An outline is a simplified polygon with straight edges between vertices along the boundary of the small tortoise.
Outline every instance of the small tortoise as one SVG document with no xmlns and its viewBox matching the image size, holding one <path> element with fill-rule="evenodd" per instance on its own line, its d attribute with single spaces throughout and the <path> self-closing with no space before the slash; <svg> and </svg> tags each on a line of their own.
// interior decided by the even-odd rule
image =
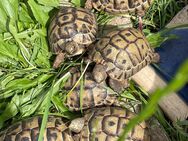
<svg viewBox="0 0 188 141">
<path fill-rule="evenodd" d="M 0 141 L 38 141 L 39 134 L 42 121 L 42 117 L 40 116 L 36 116 L 31 118 L 30 118 L 16 123 L 12 125 L 5 130 L 1 132 L 0 133 Z M 68 128 L 65 123 L 61 117 L 53 116 L 49 116 L 48 119 L 45 131 L 44 132 L 44 136 L 43 141 L 73 141 L 73 139 L 71 135 L 67 129 L 69 129 Z"/>
<path fill-rule="evenodd" d="M 71 57 L 83 53 L 86 47 L 96 40 L 95 39 L 97 32 L 97 26 L 96 19 L 95 15 L 91 13 L 87 10 L 82 8 L 68 7 L 62 7 L 57 14 L 53 17 L 49 27 L 48 34 L 49 43 L 52 51 L 57 55 L 53 65 L 54 68 L 58 68 L 62 61 L 67 57 Z"/>
<path fill-rule="evenodd" d="M 103 37 L 94 45 L 95 47 L 90 50 L 89 56 L 89 60 L 94 61 L 96 64 L 93 70 L 93 76 L 96 82 L 100 83 L 105 80 L 109 80 L 107 81 L 109 85 L 114 91 L 119 92 L 121 91 L 128 86 L 127 83 L 127 79 L 131 77 L 133 75 L 152 62 L 158 62 L 159 58 L 159 56 L 156 52 L 155 54 L 154 51 L 150 46 L 148 42 L 144 36 L 140 31 L 133 28 L 128 28 L 124 29 L 120 29 L 109 33 L 105 36 Z"/>
<path fill-rule="evenodd" d="M 112 14 L 121 14 L 134 13 L 140 16 L 143 16 L 145 12 L 149 7 L 152 4 L 153 0 L 87 0 L 85 6 L 86 8 L 91 9 L 93 8 L 99 11 L 103 11 Z"/>
<path fill-rule="evenodd" d="M 81 86 L 80 81 L 78 84 L 72 92 L 68 95 L 67 96 L 64 102 L 65 106 L 68 107 L 69 110 L 74 111 L 78 111 L 82 109 L 83 110 L 95 107 L 103 106 L 118 105 L 119 107 L 120 103 L 119 101 L 118 103 L 117 93 L 116 93 L 106 85 L 105 81 L 102 83 L 98 83 L 92 78 L 92 74 L 88 71 L 84 74 L 83 79 L 84 83 L 83 86 L 83 90 L 82 94 L 80 90 L 81 88 Z M 66 91 L 70 91 L 72 88 L 78 81 L 81 75 L 81 72 L 75 67 L 70 69 L 70 71 L 72 75 L 65 85 L 64 88 Z M 124 104 L 124 102 L 121 103 Z M 82 102 L 82 106 L 81 104 Z"/>
<path fill-rule="evenodd" d="M 80 133 L 75 135 L 74 139 L 77 141 L 117 141 L 123 130 L 126 126 L 130 119 L 132 119 L 135 115 L 135 114 L 129 111 L 119 107 L 103 107 L 101 108 L 96 108 L 87 110 L 84 116 L 85 117 L 74 119 L 69 126 L 69 129 L 74 132 L 78 133 Z M 127 137 L 126 141 L 149 141 L 149 138 L 147 133 L 146 126 L 145 122 L 143 122 L 137 125 L 136 125 L 134 129 L 128 134 L 128 139 Z"/>
</svg>

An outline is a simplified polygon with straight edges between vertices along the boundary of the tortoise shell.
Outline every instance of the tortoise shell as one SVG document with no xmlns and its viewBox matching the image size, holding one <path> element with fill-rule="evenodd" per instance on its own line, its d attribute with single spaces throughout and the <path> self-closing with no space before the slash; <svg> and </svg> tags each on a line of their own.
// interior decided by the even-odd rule
<svg viewBox="0 0 188 141">
<path fill-rule="evenodd" d="M 0 141 L 38 141 L 39 134 L 42 121 L 42 117 L 38 116 L 36 116 L 16 123 L 12 125 L 0 133 Z M 53 116 L 49 116 L 48 119 L 45 131 L 44 132 L 44 136 L 43 141 L 73 141 L 73 140 L 68 131 L 66 126 L 61 117 Z"/>
<path fill-rule="evenodd" d="M 87 45 L 91 44 L 94 40 L 95 42 L 95 38 L 97 31 L 97 25 L 95 15 L 87 10 L 82 8 L 68 7 L 62 7 L 58 12 L 52 19 L 51 24 L 50 22 L 48 33 L 49 43 L 53 52 L 57 53 L 61 51 L 65 52 L 67 43 L 69 42 L 73 42 L 77 44 L 78 44 L 80 50 L 77 50 L 71 54 L 65 54 L 68 56 L 72 56 L 77 55 L 82 53 L 83 48 Z"/>
<path fill-rule="evenodd" d="M 104 65 L 105 70 L 109 77 L 115 80 L 120 81 L 127 79 L 136 73 L 144 67 L 152 62 L 156 62 L 159 60 L 159 56 L 156 52 L 155 54 L 154 51 L 150 46 L 148 42 L 144 36 L 140 31 L 133 28 L 127 28 L 125 29 L 120 29 L 109 33 L 98 41 L 95 46 L 89 54 L 89 58 L 98 64 L 100 64 Z"/>
<path fill-rule="evenodd" d="M 92 7 L 99 11 L 103 11 L 112 14 L 121 14 L 134 13 L 139 15 L 142 16 L 149 7 L 152 4 L 153 0 L 88 0 L 86 3 L 86 8 L 89 7 L 93 6 Z M 90 5 L 92 6 L 89 6 Z"/>
<path fill-rule="evenodd" d="M 80 141 L 92 141 L 90 140 L 99 141 L 117 141 L 123 130 L 126 126 L 129 121 L 135 116 L 135 114 L 129 111 L 119 107 L 104 107 L 100 108 L 90 109 L 84 114 L 85 124 L 83 128 L 80 133 Z M 143 141 L 145 137 L 149 134 L 146 134 L 147 130 L 144 129 L 146 129 L 146 125 L 145 122 L 143 122 L 139 124 L 135 126 L 135 127 L 128 135 L 128 139 L 127 137 L 126 141 Z"/>
<path fill-rule="evenodd" d="M 108 88 L 105 82 L 98 84 L 92 77 L 92 75 L 89 71 L 85 73 L 83 77 L 84 84 L 83 85 L 83 92 L 79 91 L 81 90 L 81 83 L 79 82 L 78 84 L 72 92 L 68 95 L 67 96 L 65 101 L 64 102 L 65 106 L 68 107 L 69 110 L 74 111 L 84 110 L 86 109 L 100 106 L 118 104 L 117 97 L 117 95 L 112 89 Z M 70 91 L 79 79 L 81 75 L 81 72 L 77 69 L 75 69 L 74 72 L 72 70 L 72 74 L 70 78 L 65 85 L 64 88 L 66 91 Z"/>
</svg>

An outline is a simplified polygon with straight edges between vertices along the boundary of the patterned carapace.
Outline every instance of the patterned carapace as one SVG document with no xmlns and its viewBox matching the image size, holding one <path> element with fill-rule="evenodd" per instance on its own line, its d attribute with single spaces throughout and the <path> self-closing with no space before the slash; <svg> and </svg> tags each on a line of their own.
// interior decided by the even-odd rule
<svg viewBox="0 0 188 141">
<path fill-rule="evenodd" d="M 117 97 L 117 95 L 112 89 L 108 88 L 105 82 L 98 84 L 100 83 L 95 82 L 93 78 L 92 79 L 92 75 L 90 72 L 86 72 L 83 77 L 84 82 L 83 86 L 83 90 L 81 94 L 81 86 L 80 81 L 78 84 L 72 92 L 69 95 L 68 94 L 64 103 L 71 111 L 78 111 L 82 109 L 83 110 L 95 107 L 102 106 L 109 106 L 117 103 L 118 102 Z M 76 67 L 74 72 L 72 72 L 72 75 L 65 85 L 64 88 L 64 89 L 68 91 L 72 89 L 72 88 L 76 83 L 79 79 L 81 75 L 81 73 Z"/>
<path fill-rule="evenodd" d="M 154 0 L 87 0 L 86 4 L 86 8 L 87 8 L 91 9 L 92 7 L 99 11 L 102 11 L 107 12 L 113 14 L 121 14 L 134 13 L 140 15 L 138 16 L 143 16 L 143 15 L 145 12 L 149 7 L 153 1 Z"/>
<path fill-rule="evenodd" d="M 135 114 L 129 111 L 119 107 L 101 107 L 103 108 L 98 108 L 92 109 L 87 111 L 84 116 L 85 122 L 85 124 L 80 134 L 80 141 L 93 141 L 91 140 L 98 141 L 117 141 L 119 137 L 129 121 L 135 116 Z M 141 141 L 145 140 L 146 136 L 146 126 L 145 122 L 143 122 L 135 126 L 135 128 L 129 133 L 127 138 L 126 141 Z"/>
<path fill-rule="evenodd" d="M 48 35 L 49 33 L 49 41 L 52 48 L 56 53 L 56 50 L 63 49 L 64 47 L 65 42 L 73 40 L 74 41 L 79 44 L 84 44 L 84 45 L 92 43 L 95 39 L 96 34 L 97 30 L 97 26 L 96 21 L 94 14 L 93 14 L 86 10 L 81 8 L 66 7 L 62 7 L 64 8 L 61 8 L 57 14 L 57 15 L 54 16 L 50 25 Z"/>
<path fill-rule="evenodd" d="M 1 132 L 0 133 L 0 141 L 38 141 L 38 140 L 40 129 L 42 122 L 42 117 L 40 116 L 36 116 L 16 123 L 12 125 L 5 130 Z M 45 131 L 44 132 L 44 137 L 43 141 L 73 141 L 73 140 L 67 129 L 67 127 L 63 121 L 61 117 L 53 116 L 49 116 L 48 119 Z"/>
<path fill-rule="evenodd" d="M 127 28 L 111 32 L 104 37 L 99 40 L 96 44 L 92 51 L 89 55 L 92 56 L 89 58 L 98 64 L 102 63 L 101 64 L 105 65 L 105 68 L 108 75 L 114 79 L 118 80 L 122 80 L 126 79 L 130 77 L 147 65 L 152 62 L 157 62 L 159 58 L 158 54 L 154 53 L 154 51 L 150 46 L 148 42 L 144 36 L 141 32 L 133 28 Z"/>
</svg>

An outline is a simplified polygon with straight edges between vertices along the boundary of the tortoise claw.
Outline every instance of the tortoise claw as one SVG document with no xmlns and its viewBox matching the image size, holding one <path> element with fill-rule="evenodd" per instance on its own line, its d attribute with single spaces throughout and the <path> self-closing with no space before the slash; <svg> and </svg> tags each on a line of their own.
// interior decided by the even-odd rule
<svg viewBox="0 0 188 141">
<path fill-rule="evenodd" d="M 59 67 L 64 60 L 64 53 L 60 52 L 62 53 L 60 53 L 57 55 L 53 64 L 53 68 L 55 69 L 59 68 Z"/>
</svg>

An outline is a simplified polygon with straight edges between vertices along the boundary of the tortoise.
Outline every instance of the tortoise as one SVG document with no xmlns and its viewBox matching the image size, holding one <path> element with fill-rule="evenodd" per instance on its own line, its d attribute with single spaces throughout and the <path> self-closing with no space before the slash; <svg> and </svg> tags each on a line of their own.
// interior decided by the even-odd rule
<svg viewBox="0 0 188 141">
<path fill-rule="evenodd" d="M 69 128 L 71 131 L 76 133 L 73 138 L 77 141 L 93 141 L 91 140 L 98 141 L 117 141 L 123 130 L 126 126 L 130 119 L 132 119 L 135 115 L 134 113 L 124 109 L 120 107 L 115 107 L 109 106 L 111 107 L 106 107 L 90 109 L 85 112 L 84 117 L 74 119 L 69 126 Z M 150 138 L 147 133 L 145 121 L 135 126 L 132 130 L 128 135 L 126 141 L 148 141 L 151 139 Z"/>
<path fill-rule="evenodd" d="M 0 133 L 0 141 L 38 141 L 39 133 L 42 121 L 42 116 L 35 116 L 18 122 L 12 125 Z M 49 116 L 48 119 L 45 131 L 44 132 L 44 136 L 43 141 L 73 141 L 73 139 L 71 135 L 65 122 L 64 122 L 62 117 L 54 116 Z"/>
<path fill-rule="evenodd" d="M 58 12 L 52 19 L 49 26 L 48 32 L 48 36 L 50 47 L 53 53 L 57 54 L 56 58 L 53 65 L 54 68 L 58 68 L 61 63 L 62 61 L 63 63 L 64 58 L 71 57 L 78 55 L 84 52 L 88 45 L 89 45 L 95 41 L 95 39 L 97 32 L 97 24 L 95 15 L 86 9 L 81 8 L 69 7 L 61 7 L 61 8 Z"/>
<path fill-rule="evenodd" d="M 115 31 L 113 31 L 109 33 L 105 36 L 100 39 L 89 52 L 89 57 L 88 57 L 90 61 L 94 61 L 96 64 L 93 70 L 93 76 L 96 82 L 100 83 L 105 80 L 107 80 L 107 82 L 112 89 L 117 92 L 120 92 L 125 89 L 128 85 L 127 80 L 133 75 L 139 71 L 147 65 L 151 63 L 155 63 L 159 61 L 160 56 L 156 53 L 155 53 L 153 48 L 151 48 L 148 42 L 142 32 L 136 29 L 132 28 L 127 28 L 123 29 L 119 29 Z"/>
<path fill-rule="evenodd" d="M 80 90 L 81 89 L 81 85 L 79 82 L 78 84 L 71 93 L 67 95 L 65 101 L 63 102 L 66 107 L 71 111 L 76 111 L 85 110 L 91 108 L 103 106 L 117 105 L 118 107 L 121 103 L 121 102 L 118 101 L 117 93 L 115 92 L 106 85 L 105 81 L 102 82 L 104 83 L 98 83 L 94 80 L 90 71 L 89 70 L 84 74 L 83 78 L 84 82 L 83 86 L 83 90 L 82 94 Z M 70 91 L 78 81 L 81 76 L 81 72 L 78 68 L 74 67 L 70 69 L 71 75 L 70 79 L 66 82 L 63 89 L 67 91 Z M 122 102 L 123 105 L 125 103 L 123 102 Z M 82 102 L 82 106 L 81 104 Z"/>
<path fill-rule="evenodd" d="M 93 8 L 97 10 L 98 11 L 103 11 L 110 14 L 114 15 L 131 14 L 136 14 L 139 18 L 139 29 L 142 30 L 142 18 L 140 17 L 144 16 L 147 10 L 153 2 L 155 0 L 87 0 L 85 4 L 85 8 L 92 10 L 91 9 Z M 123 19 L 127 19 L 127 17 L 123 17 Z"/>
<path fill-rule="evenodd" d="M 143 16 L 145 12 L 149 7 L 152 4 L 153 0 L 87 0 L 85 4 L 85 6 L 87 9 L 91 9 L 93 8 L 97 10 L 98 11 L 103 11 L 112 14 L 121 14 L 134 13 L 140 16 Z"/>
</svg>

